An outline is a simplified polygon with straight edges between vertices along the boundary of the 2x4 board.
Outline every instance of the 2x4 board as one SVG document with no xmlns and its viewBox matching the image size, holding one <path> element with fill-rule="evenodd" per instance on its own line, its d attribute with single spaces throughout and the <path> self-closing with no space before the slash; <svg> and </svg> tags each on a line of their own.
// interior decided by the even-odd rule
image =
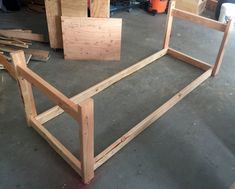
<svg viewBox="0 0 235 189">
<path fill-rule="evenodd" d="M 65 59 L 76 60 L 120 60 L 121 43 L 122 23 L 122 19 L 110 18 L 95 18 L 73 17 L 62 17 L 62 27 L 64 50 L 64 55 Z"/>
</svg>

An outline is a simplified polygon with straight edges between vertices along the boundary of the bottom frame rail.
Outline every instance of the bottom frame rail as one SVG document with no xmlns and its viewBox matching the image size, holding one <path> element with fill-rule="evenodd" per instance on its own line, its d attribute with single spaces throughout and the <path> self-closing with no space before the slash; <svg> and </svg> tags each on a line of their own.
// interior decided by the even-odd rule
<svg viewBox="0 0 235 189">
<path fill-rule="evenodd" d="M 48 142 L 51 146 L 66 162 L 81 176 L 81 164 L 79 160 L 62 144 L 41 124 L 35 118 L 31 118 L 32 127 Z"/>
<path fill-rule="evenodd" d="M 183 89 L 180 91 L 169 100 L 165 103 L 159 108 L 135 126 L 120 138 L 117 140 L 102 152 L 98 155 L 95 158 L 95 170 L 103 164 L 110 158 L 127 144 L 139 134 L 168 111 L 169 110 L 180 101 L 187 95 L 201 84 L 207 79 L 211 76 L 212 70 L 213 69 L 209 69 L 209 70 L 205 72 L 200 76 Z"/>
<path fill-rule="evenodd" d="M 205 62 L 201 61 L 198 59 L 192 57 L 176 50 L 175 49 L 169 48 L 167 54 L 177 59 L 185 62 L 201 69 L 205 71 L 206 71 L 211 68 L 212 68 L 212 65 L 209 64 Z"/>
</svg>

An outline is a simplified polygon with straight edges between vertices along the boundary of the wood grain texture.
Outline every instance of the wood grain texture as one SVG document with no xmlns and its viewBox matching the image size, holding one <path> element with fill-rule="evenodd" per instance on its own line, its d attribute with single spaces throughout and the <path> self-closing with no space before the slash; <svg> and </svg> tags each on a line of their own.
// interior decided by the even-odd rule
<svg viewBox="0 0 235 189">
<path fill-rule="evenodd" d="M 15 72 L 18 83 L 19 88 L 22 99 L 22 103 L 23 101 L 26 117 L 26 121 L 27 119 L 28 126 L 31 126 L 31 117 L 36 117 L 37 115 L 37 113 L 34 98 L 32 89 L 32 85 L 26 79 L 22 78 L 20 74 L 19 75 L 18 67 L 20 66 L 23 68 L 27 69 L 27 65 L 24 53 L 23 51 L 17 51 L 10 53 L 12 60 L 12 61 L 14 64 Z"/>
<path fill-rule="evenodd" d="M 110 0 L 91 0 L 90 11 L 91 17 L 98 18 L 109 18 L 110 16 Z"/>
<path fill-rule="evenodd" d="M 46 11 L 47 21 L 49 36 L 50 44 L 51 48 L 58 49 L 64 48 L 63 47 L 62 35 L 61 22 L 61 5 L 60 0 L 45 0 L 45 5 Z"/>
<path fill-rule="evenodd" d="M 93 99 L 88 99 L 79 104 L 81 108 L 81 116 L 80 114 L 81 119 L 80 132 L 80 152 L 81 164 L 82 176 L 84 183 L 88 184 L 93 178 L 94 176 L 94 103 Z"/>
<path fill-rule="evenodd" d="M 233 21 L 231 18 L 228 23 L 225 30 L 224 34 L 219 50 L 216 60 L 212 74 L 213 76 L 217 75 L 220 69 L 223 59 L 225 51 L 225 48 L 228 42 L 228 39 L 233 27 Z"/>
<path fill-rule="evenodd" d="M 167 54 L 175 58 L 185 62 L 186 63 L 190 64 L 203 70 L 206 71 L 212 67 L 213 66 L 209 64 L 198 59 L 192 57 L 176 50 L 175 49 L 169 48 Z"/>
<path fill-rule="evenodd" d="M 134 73 L 152 63 L 156 60 L 162 57 L 167 53 L 167 49 L 164 49 L 144 59 L 114 75 L 88 89 L 77 95 L 76 95 L 69 99 L 71 100 L 77 104 L 91 97 L 109 87 L 115 83 L 128 76 Z M 61 114 L 64 112 L 59 106 L 56 106 L 38 115 L 36 119 L 41 123 L 43 124 Z"/>
<path fill-rule="evenodd" d="M 121 42 L 122 23 L 122 19 L 95 18 L 63 17 L 62 18 L 63 41 L 64 45 L 64 55 L 65 59 L 76 60 L 120 60 Z"/>
<path fill-rule="evenodd" d="M 61 0 L 61 6 L 62 16 L 80 17 L 87 17 L 88 15 L 87 11 L 88 7 L 88 1 L 86 0 Z"/>
<path fill-rule="evenodd" d="M 11 37 L 21 39 L 25 39 L 35 41 L 42 42 L 46 42 L 46 40 L 45 40 L 43 35 L 42 34 L 28 33 L 24 32 L 12 31 L 7 31 L 1 30 L 0 33 L 0 35 L 2 35 L 6 37 Z"/>
<path fill-rule="evenodd" d="M 173 9 L 172 11 L 172 15 L 175 17 L 188 21 L 204 26 L 209 28 L 224 32 L 226 28 L 227 25 L 217 21 L 207 18 L 190 13 L 182 10 L 177 9 Z"/>
</svg>

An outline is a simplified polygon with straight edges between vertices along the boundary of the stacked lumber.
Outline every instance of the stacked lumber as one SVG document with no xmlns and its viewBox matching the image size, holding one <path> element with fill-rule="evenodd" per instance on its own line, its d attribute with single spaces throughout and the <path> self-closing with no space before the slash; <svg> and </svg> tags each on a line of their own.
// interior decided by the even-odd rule
<svg viewBox="0 0 235 189">
<path fill-rule="evenodd" d="M 28 48 L 32 45 L 32 41 L 45 42 L 43 35 L 39 34 L 33 34 L 31 30 L 13 29 L 0 29 L 0 55 L 6 59 L 6 60 L 11 61 L 10 53 L 18 50 L 22 50 L 24 51 L 27 63 L 31 60 L 46 61 L 49 59 L 49 52 L 47 51 L 30 48 Z M 4 66 L 2 66 L 0 61 L 0 69 L 4 69 Z"/>
<path fill-rule="evenodd" d="M 122 23 L 122 19 L 110 18 L 110 0 L 92 0 L 89 8 L 86 0 L 75 1 L 69 0 L 45 0 L 45 4 L 46 10 L 48 27 L 50 43 L 51 48 L 64 48 L 64 58 L 72 60 L 120 60 L 121 44 Z M 88 17 L 88 8 L 90 9 L 90 17 Z"/>
</svg>

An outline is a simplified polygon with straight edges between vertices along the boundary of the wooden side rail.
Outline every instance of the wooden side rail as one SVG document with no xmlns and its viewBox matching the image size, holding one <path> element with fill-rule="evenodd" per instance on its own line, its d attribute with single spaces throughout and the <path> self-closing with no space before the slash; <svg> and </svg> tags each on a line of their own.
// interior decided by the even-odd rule
<svg viewBox="0 0 235 189">
<path fill-rule="evenodd" d="M 83 102 L 82 101 L 91 97 L 107 88 L 115 83 L 128 76 L 136 72 L 146 66 L 152 63 L 156 60 L 162 57 L 167 54 L 167 49 L 162 49 L 164 50 L 159 51 L 135 64 L 124 70 L 99 83 L 79 94 L 69 99 L 75 103 Z M 39 122 L 43 124 L 61 114 L 65 111 L 58 106 L 56 106 L 37 116 L 36 118 Z"/>
<path fill-rule="evenodd" d="M 185 62 L 205 71 L 206 71 L 211 68 L 212 68 L 212 65 L 211 65 L 207 63 L 197 59 L 185 54 L 171 48 L 169 48 L 167 54 L 175 58 Z"/>
<path fill-rule="evenodd" d="M 196 15 L 197 14 L 189 13 L 189 12 L 177 9 L 174 8 L 172 11 L 172 16 L 188 21 L 204 26 L 209 28 L 217 30 L 223 32 L 225 31 L 227 25 L 225 24 L 211 19 Z"/>
</svg>

